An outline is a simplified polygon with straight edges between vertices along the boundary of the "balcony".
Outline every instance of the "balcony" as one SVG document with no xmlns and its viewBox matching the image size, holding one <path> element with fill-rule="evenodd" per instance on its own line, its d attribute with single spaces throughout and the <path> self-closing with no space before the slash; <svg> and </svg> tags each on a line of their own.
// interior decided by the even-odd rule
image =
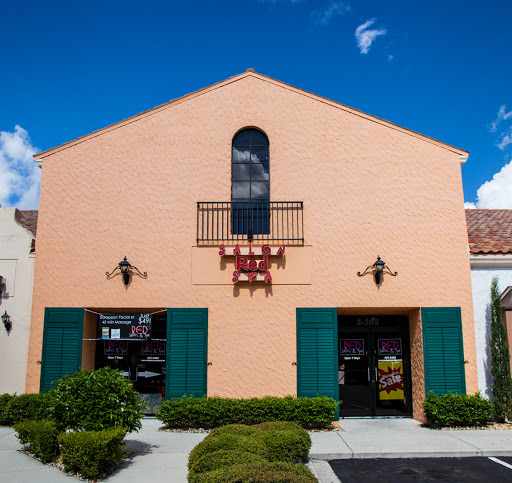
<svg viewBox="0 0 512 483">
<path fill-rule="evenodd" d="M 230 243 L 251 242 L 293 245 L 304 245 L 303 218 L 303 201 L 274 202 L 260 201 L 244 202 L 238 201 L 236 202 L 197 202 L 197 235 L 196 239 L 198 245 L 213 245 L 223 243 Z"/>
</svg>

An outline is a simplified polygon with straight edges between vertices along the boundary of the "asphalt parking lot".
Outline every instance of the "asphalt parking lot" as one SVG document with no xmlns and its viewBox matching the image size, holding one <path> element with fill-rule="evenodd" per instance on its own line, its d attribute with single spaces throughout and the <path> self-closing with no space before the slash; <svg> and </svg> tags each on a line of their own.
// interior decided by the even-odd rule
<svg viewBox="0 0 512 483">
<path fill-rule="evenodd" d="M 455 482 L 482 481 L 486 480 L 499 482 L 512 481 L 512 457 L 489 458 L 485 457 L 465 457 L 463 458 L 426 458 L 382 459 L 342 459 L 328 461 L 331 467 L 338 478 L 344 483 L 375 481 L 379 483 L 390 482 Z"/>
</svg>

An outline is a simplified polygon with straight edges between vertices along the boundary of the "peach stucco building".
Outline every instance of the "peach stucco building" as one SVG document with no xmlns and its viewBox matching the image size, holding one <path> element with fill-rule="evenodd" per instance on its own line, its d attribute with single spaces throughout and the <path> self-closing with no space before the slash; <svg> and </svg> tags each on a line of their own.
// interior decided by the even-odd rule
<svg viewBox="0 0 512 483">
<path fill-rule="evenodd" d="M 236 397 L 321 394 L 342 399 L 341 416 L 389 415 L 422 417 L 421 403 L 427 391 L 478 391 L 470 271 L 461 171 L 467 152 L 383 120 L 248 70 L 244 73 L 35 156 L 42 169 L 37 254 L 26 392 L 46 390 L 62 373 L 113 365 L 133 380 L 140 392 L 168 398 L 185 394 Z M 126 281 L 120 269 L 107 276 L 124 257 L 135 267 L 127 270 Z M 378 255 L 387 264 L 379 283 L 376 262 Z"/>
</svg>

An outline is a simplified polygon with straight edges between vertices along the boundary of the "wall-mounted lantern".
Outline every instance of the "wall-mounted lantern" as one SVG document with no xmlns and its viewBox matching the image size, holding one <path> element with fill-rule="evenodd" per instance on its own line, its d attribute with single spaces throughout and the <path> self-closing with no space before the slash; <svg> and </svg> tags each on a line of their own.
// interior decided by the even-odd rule
<svg viewBox="0 0 512 483">
<path fill-rule="evenodd" d="M 2 321 L 6 330 L 9 335 L 10 332 L 12 327 L 12 323 L 9 316 L 5 310 L 4 316 L 3 314 L 1 317 Z"/>
<path fill-rule="evenodd" d="M 147 278 L 147 272 L 141 273 L 136 267 L 132 265 L 127 261 L 126 255 L 124 258 L 112 272 L 105 272 L 108 280 L 118 269 L 122 275 L 124 284 L 127 286 L 129 283 L 132 270 L 136 270 L 141 277 Z"/>
<path fill-rule="evenodd" d="M 380 285 L 382 279 L 382 275 L 385 271 L 392 276 L 397 276 L 399 272 L 392 272 L 386 265 L 384 261 L 378 255 L 377 260 L 374 264 L 367 267 L 363 273 L 357 272 L 357 274 L 359 277 L 363 276 L 368 273 L 369 270 L 372 270 L 374 274 L 375 282 L 378 285 Z"/>
</svg>

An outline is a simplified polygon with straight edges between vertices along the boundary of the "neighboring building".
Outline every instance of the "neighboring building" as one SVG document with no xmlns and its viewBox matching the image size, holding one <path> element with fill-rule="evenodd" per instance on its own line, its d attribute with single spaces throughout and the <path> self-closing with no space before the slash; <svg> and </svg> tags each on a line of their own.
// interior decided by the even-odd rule
<svg viewBox="0 0 512 483">
<path fill-rule="evenodd" d="M 467 152 L 249 70 L 236 76 L 35 156 L 43 171 L 41 192 L 32 322 L 27 373 L 27 393 L 47 389 L 61 374 L 108 365 L 120 368 L 140 392 L 170 398 L 186 394 L 237 397 L 296 394 L 300 396 L 325 395 L 343 399 L 342 415 L 412 416 L 423 419 L 421 403 L 429 390 L 474 393 L 478 388 L 471 288 L 461 173 Z M 378 255 L 390 267 L 376 284 Z M 118 266 L 124 270 L 128 262 L 139 268 L 106 276 Z"/>
<path fill-rule="evenodd" d="M 503 293 L 507 287 L 512 285 L 512 210 L 467 209 L 466 215 L 470 253 L 472 285 L 477 355 L 478 378 L 479 382 L 478 387 L 480 392 L 488 397 L 492 397 L 492 382 L 490 352 L 488 341 L 490 334 L 490 289 L 493 276 L 499 277 L 499 287 Z M 503 298 L 503 304 L 509 339 L 512 335 L 512 307 L 509 298 Z"/>
<path fill-rule="evenodd" d="M 0 315 L 7 314 L 10 318 L 10 328 L 8 332 L 4 324 L 0 324 L 0 364 L 4 369 L 0 376 L 0 393 L 25 393 L 25 385 L 31 316 L 33 279 L 34 273 L 34 253 L 37 222 L 37 211 L 20 211 L 15 208 L 0 208 Z"/>
</svg>

